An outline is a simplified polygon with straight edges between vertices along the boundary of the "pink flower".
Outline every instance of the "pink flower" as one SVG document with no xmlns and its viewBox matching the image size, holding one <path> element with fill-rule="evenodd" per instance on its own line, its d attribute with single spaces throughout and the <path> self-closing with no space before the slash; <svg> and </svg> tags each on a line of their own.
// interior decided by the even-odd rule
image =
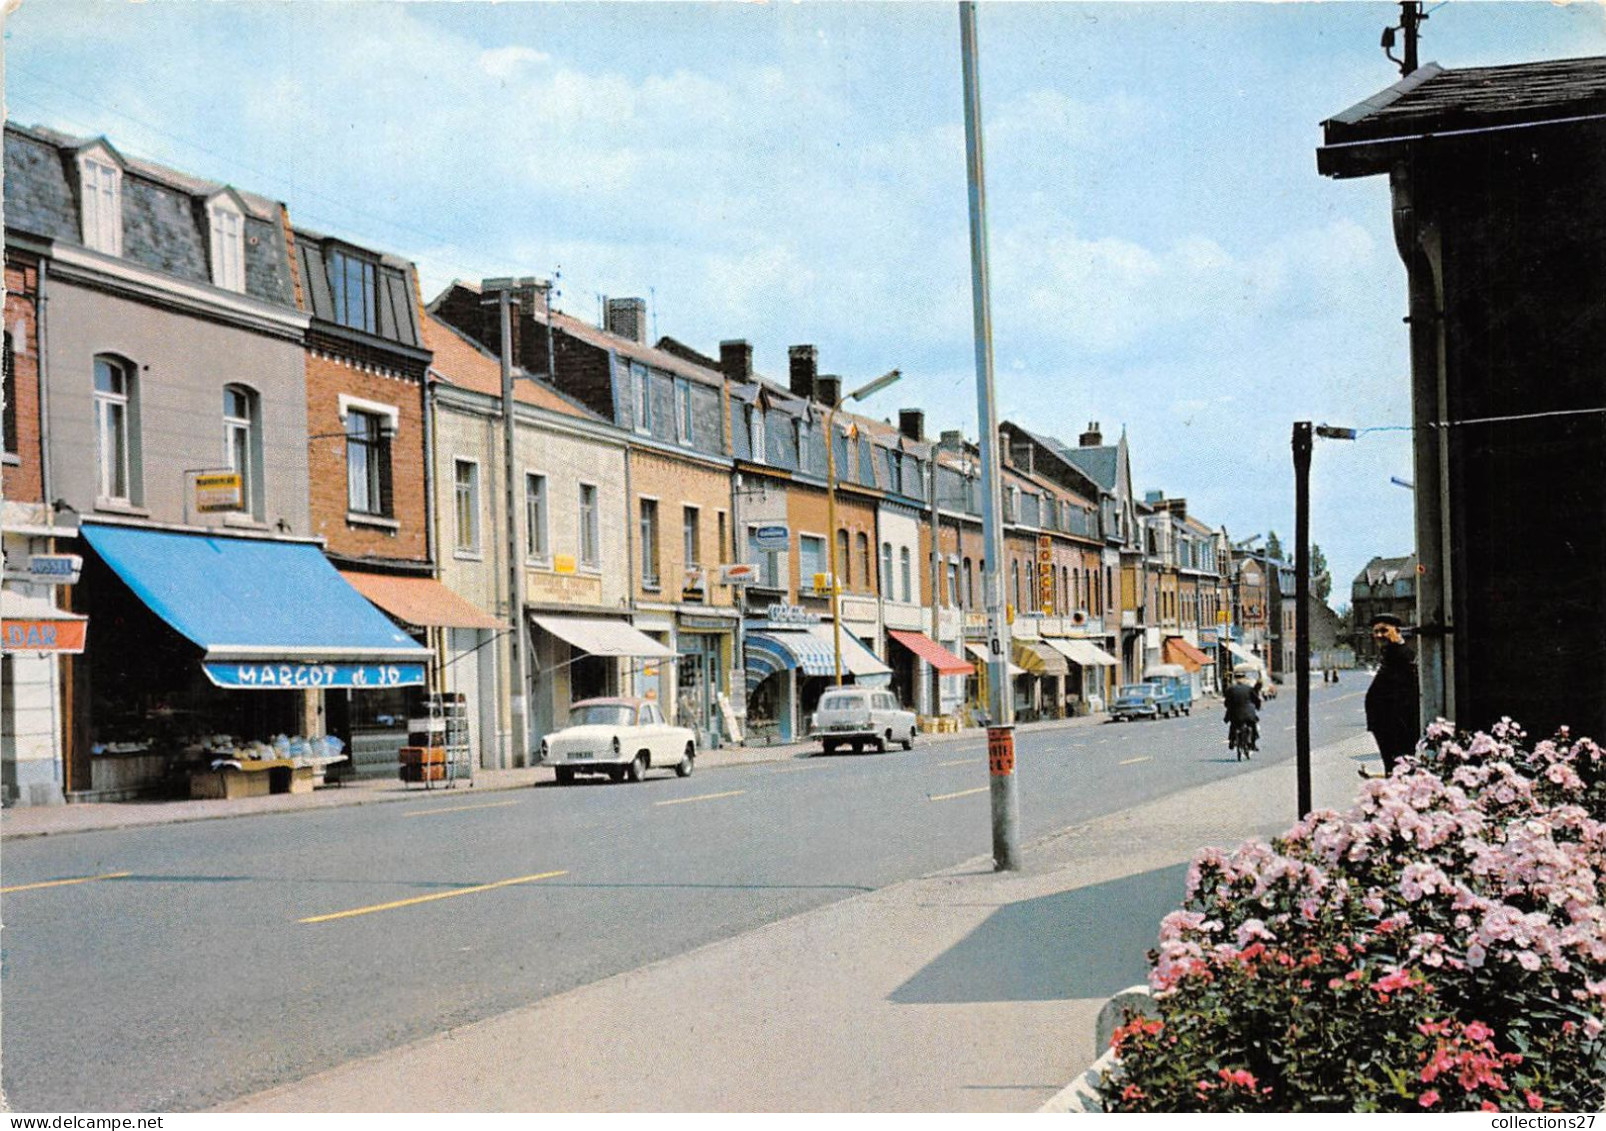
<svg viewBox="0 0 1606 1131">
<path fill-rule="evenodd" d="M 1544 1103 L 1541 1097 L 1537 1094 L 1531 1091 L 1525 1091 L 1524 1095 L 1528 1108 L 1532 1111 L 1538 1111 L 1543 1110 Z"/>
<path fill-rule="evenodd" d="M 1430 1089 L 1420 1094 L 1418 1102 L 1420 1106 L 1424 1108 L 1430 1108 L 1438 1104 L 1441 1097 L 1437 1090 Z"/>
</svg>

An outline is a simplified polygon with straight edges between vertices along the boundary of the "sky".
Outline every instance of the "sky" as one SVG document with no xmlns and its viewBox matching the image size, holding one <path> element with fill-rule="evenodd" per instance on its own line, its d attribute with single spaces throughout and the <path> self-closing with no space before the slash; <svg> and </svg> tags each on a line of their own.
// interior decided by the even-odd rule
<svg viewBox="0 0 1606 1131">
<path fill-rule="evenodd" d="M 855 385 L 897 366 L 904 380 L 861 406 L 871 416 L 924 408 L 928 430 L 978 435 L 958 9 L 955 3 L 456 3 L 21 0 L 4 26 L 7 118 L 110 139 L 120 150 L 287 202 L 296 224 L 415 260 L 428 301 L 456 277 L 557 276 L 561 309 L 595 320 L 603 296 L 647 298 L 652 330 L 716 356 L 721 339 L 749 339 L 760 373 L 785 381 L 788 345 L 817 345 L 821 370 Z M 1329 181 L 1315 171 L 1323 121 L 1399 79 L 1378 43 L 1396 4 L 1030 3 L 981 4 L 978 29 L 998 416 L 1071 442 L 1094 420 L 1108 441 L 1127 431 L 1136 490 L 1188 499 L 1189 512 L 1239 541 L 1274 530 L 1293 554 L 1292 423 L 1301 419 L 1363 429 L 1356 442 L 1318 441 L 1312 469 L 1312 537 L 1328 557 L 1337 606 L 1368 559 L 1413 549 L 1411 467 L 1405 272 L 1393 245 L 1387 178 Z M 1420 59 L 1452 68 L 1606 54 L 1606 4 L 1450 0 L 1428 6 Z"/>
</svg>

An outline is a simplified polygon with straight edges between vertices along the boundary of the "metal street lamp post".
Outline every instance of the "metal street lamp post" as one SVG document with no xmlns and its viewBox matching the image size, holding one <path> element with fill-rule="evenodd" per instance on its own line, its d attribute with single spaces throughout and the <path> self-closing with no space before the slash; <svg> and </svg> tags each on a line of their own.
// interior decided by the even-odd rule
<svg viewBox="0 0 1606 1131">
<path fill-rule="evenodd" d="M 833 625 L 835 685 L 842 686 L 842 659 L 839 569 L 841 564 L 837 559 L 837 536 L 836 499 L 837 481 L 834 454 L 834 417 L 838 406 L 826 405 L 824 422 L 827 454 L 828 500 L 828 550 L 831 566 L 829 576 L 831 609 Z M 901 380 L 901 370 L 893 369 L 880 377 L 843 396 L 842 401 L 861 401 Z M 844 547 L 843 555 L 849 551 Z"/>
</svg>

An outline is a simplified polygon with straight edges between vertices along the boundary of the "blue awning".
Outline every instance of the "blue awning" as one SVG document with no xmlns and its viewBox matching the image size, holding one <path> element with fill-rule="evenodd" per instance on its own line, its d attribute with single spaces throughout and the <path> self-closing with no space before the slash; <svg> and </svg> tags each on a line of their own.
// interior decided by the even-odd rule
<svg viewBox="0 0 1606 1131">
<path fill-rule="evenodd" d="M 804 627 L 794 631 L 749 631 L 744 637 L 744 648 L 747 686 L 750 693 L 769 676 L 782 671 L 801 668 L 805 675 L 829 677 L 835 675 L 835 657 L 833 649 L 825 645 Z"/>
<path fill-rule="evenodd" d="M 339 575 L 315 544 L 205 535 L 84 523 L 80 533 L 101 558 L 158 617 L 204 651 L 205 671 L 216 684 L 237 687 L 397 686 L 422 682 L 428 651 L 392 623 Z"/>
</svg>

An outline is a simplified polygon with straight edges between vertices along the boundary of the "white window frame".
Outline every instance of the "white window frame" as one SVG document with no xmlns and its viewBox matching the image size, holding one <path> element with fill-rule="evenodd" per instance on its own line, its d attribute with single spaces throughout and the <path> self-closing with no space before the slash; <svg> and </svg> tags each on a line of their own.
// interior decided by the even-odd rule
<svg viewBox="0 0 1606 1131">
<path fill-rule="evenodd" d="M 677 430 L 677 438 L 680 445 L 691 446 L 693 438 L 693 430 L 691 384 L 687 378 L 676 378 L 674 386 Z"/>
<path fill-rule="evenodd" d="M 648 590 L 658 590 L 662 588 L 661 551 L 661 518 L 658 498 L 651 496 L 638 496 L 638 535 L 642 588 Z"/>
<path fill-rule="evenodd" d="M 829 538 L 823 535 L 804 532 L 798 532 L 799 573 L 798 586 L 800 593 L 805 586 L 812 589 L 815 573 L 827 572 L 832 549 Z M 804 546 L 805 542 L 819 545 L 819 550 L 815 562 L 815 568 L 809 569 L 805 561 Z"/>
<path fill-rule="evenodd" d="M 122 252 L 121 185 L 122 169 L 104 147 L 97 147 L 79 155 L 81 233 L 84 245 L 93 250 L 112 256 L 120 256 Z"/>
<path fill-rule="evenodd" d="M 258 519 L 262 517 L 262 486 L 259 472 L 261 456 L 261 398 L 254 389 L 239 383 L 224 385 L 225 402 L 223 420 L 224 459 L 227 465 L 241 476 L 242 511 Z M 229 413 L 229 399 L 235 395 L 242 397 L 247 408 L 244 416 Z M 244 467 L 239 465 L 236 440 L 242 438 L 244 442 Z"/>
<path fill-rule="evenodd" d="M 458 556 L 477 557 L 482 553 L 481 541 L 480 470 L 479 460 L 454 455 L 453 489 L 454 493 L 454 551 Z M 465 483 L 462 472 L 466 469 L 471 473 Z M 467 528 L 465 531 L 465 496 L 467 504 Z"/>
<path fill-rule="evenodd" d="M 214 285 L 238 293 L 245 293 L 244 245 L 245 215 L 231 196 L 223 194 L 208 202 L 211 272 Z"/>
<path fill-rule="evenodd" d="M 651 368 L 637 362 L 630 362 L 630 371 L 635 403 L 634 429 L 638 434 L 651 435 L 653 426 L 651 392 Z"/>
<path fill-rule="evenodd" d="M 684 560 L 683 564 L 686 569 L 698 568 L 701 564 L 700 545 L 701 530 L 700 519 L 701 508 L 682 504 L 682 533 Z"/>
<path fill-rule="evenodd" d="M 881 569 L 882 575 L 878 589 L 886 599 L 891 600 L 895 599 L 893 566 L 894 560 L 893 544 L 889 541 L 883 541 L 881 548 Z"/>
<path fill-rule="evenodd" d="M 93 388 L 97 453 L 97 499 L 132 506 L 136 496 L 135 449 L 137 398 L 137 374 L 135 366 L 119 358 L 98 355 L 94 360 L 96 370 Z M 120 392 L 99 389 L 98 371 L 102 364 L 123 378 Z M 119 435 L 120 466 L 113 467 L 108 457 L 108 442 L 113 431 Z M 115 490 L 120 475 L 123 491 Z"/>
<path fill-rule="evenodd" d="M 906 545 L 901 547 L 899 552 L 900 588 L 902 602 L 906 604 L 912 603 L 912 588 L 911 584 L 912 568 L 912 555 L 909 547 Z"/>
<path fill-rule="evenodd" d="M 590 570 L 600 570 L 600 493 L 597 484 L 582 481 L 577 484 L 578 502 L 577 520 L 578 556 L 580 567 Z"/>
<path fill-rule="evenodd" d="M 547 476 L 541 472 L 525 471 L 526 557 L 529 561 L 543 564 L 550 561 L 551 551 L 549 534 L 550 522 L 550 505 Z"/>
<path fill-rule="evenodd" d="M 751 408 L 749 420 L 749 436 L 751 455 L 754 462 L 761 463 L 767 463 L 764 410 L 761 406 L 755 403 Z"/>
</svg>

